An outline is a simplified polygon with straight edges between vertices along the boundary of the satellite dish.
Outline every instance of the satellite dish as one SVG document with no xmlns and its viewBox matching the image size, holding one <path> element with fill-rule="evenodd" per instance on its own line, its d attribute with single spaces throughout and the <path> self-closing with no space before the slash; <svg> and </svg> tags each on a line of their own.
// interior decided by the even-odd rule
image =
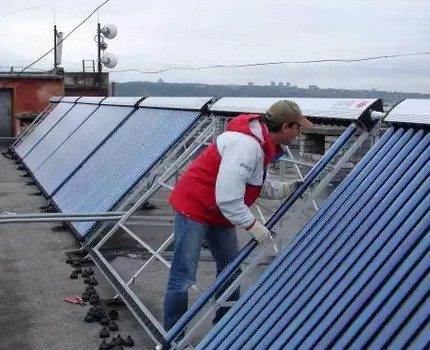
<svg viewBox="0 0 430 350">
<path fill-rule="evenodd" d="M 115 25 L 111 24 L 108 24 L 101 29 L 101 33 L 108 39 L 112 39 L 116 37 L 117 33 L 117 29 Z"/>
<path fill-rule="evenodd" d="M 108 68 L 113 68 L 117 65 L 118 61 L 118 59 L 115 54 L 110 53 L 106 53 L 108 54 L 104 54 L 101 58 L 101 62 Z"/>
<path fill-rule="evenodd" d="M 100 43 L 100 49 L 104 51 L 105 50 L 106 50 L 108 46 L 106 42 L 104 42 L 104 41 Z"/>
</svg>

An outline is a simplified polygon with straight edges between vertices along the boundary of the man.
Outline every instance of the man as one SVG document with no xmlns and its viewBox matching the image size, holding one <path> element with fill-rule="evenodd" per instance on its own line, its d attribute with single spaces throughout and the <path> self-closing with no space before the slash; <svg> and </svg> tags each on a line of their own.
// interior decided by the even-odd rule
<svg viewBox="0 0 430 350">
<path fill-rule="evenodd" d="M 238 244 L 234 225 L 245 229 L 260 245 L 270 239 L 270 232 L 265 226 L 256 220 L 249 208 L 259 196 L 270 199 L 282 199 L 288 197 L 302 181 L 283 182 L 269 181 L 266 177 L 267 168 L 276 155 L 282 152 L 280 145 L 291 143 L 299 134 L 301 126 L 312 127 L 311 123 L 304 117 L 298 105 L 294 101 L 282 100 L 272 105 L 263 116 L 255 114 L 242 114 L 231 120 L 226 129 L 189 167 L 179 180 L 168 200 L 175 210 L 174 239 L 175 250 L 172 262 L 164 303 L 164 326 L 168 331 L 188 309 L 188 288 L 196 282 L 196 273 L 202 242 L 206 242 L 216 263 L 218 275 L 238 254 Z M 213 322 L 217 322 L 229 308 L 220 308 Z M 238 289 L 229 300 L 237 300 L 239 296 Z"/>
</svg>

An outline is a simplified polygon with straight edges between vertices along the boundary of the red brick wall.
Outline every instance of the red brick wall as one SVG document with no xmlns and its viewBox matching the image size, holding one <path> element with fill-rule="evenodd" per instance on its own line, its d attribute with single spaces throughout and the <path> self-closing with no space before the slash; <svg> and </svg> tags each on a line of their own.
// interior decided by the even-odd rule
<svg viewBox="0 0 430 350">
<path fill-rule="evenodd" d="M 55 79 L 32 78 L 28 79 L 24 77 L 21 79 L 16 79 L 10 80 L 6 77 L 0 77 L 0 86 L 2 86 L 6 83 L 5 89 L 10 89 L 12 92 L 12 119 L 24 114 L 39 114 L 49 103 L 49 99 L 53 96 L 60 96 L 64 95 L 64 83 L 62 79 L 54 80 Z M 13 134 L 16 135 L 19 131 L 19 120 L 12 120 Z"/>
</svg>

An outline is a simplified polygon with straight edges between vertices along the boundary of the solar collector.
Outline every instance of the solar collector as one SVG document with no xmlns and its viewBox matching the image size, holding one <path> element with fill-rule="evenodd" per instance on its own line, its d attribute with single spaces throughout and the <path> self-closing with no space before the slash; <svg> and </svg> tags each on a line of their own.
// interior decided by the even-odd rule
<svg viewBox="0 0 430 350">
<path fill-rule="evenodd" d="M 98 105 L 90 104 L 77 104 L 68 112 L 67 116 L 63 117 L 40 141 L 27 155 L 24 159 L 24 162 L 30 171 L 34 174 L 45 161 L 66 141 L 69 136 L 73 134 L 86 119 L 91 116 L 98 107 Z"/>
<path fill-rule="evenodd" d="M 40 141 L 70 110 L 74 105 L 73 103 L 59 102 L 50 112 L 30 134 L 19 144 L 15 150 L 16 154 L 22 159 L 37 145 Z"/>
<path fill-rule="evenodd" d="M 145 108 L 140 108 L 131 115 L 102 146 L 97 149 L 94 153 L 53 196 L 53 200 L 62 212 L 75 212 L 79 213 L 103 211 L 108 211 L 115 207 L 122 199 L 141 179 L 146 173 L 168 150 L 172 145 L 178 141 L 200 116 L 200 112 L 176 110 Z M 94 222 L 71 223 L 78 236 L 82 238 L 86 237 L 94 226 Z"/>
<path fill-rule="evenodd" d="M 393 146 L 394 141 L 389 142 L 389 135 L 394 134 L 394 129 L 389 129 L 380 141 L 375 150 L 379 157 L 374 158 L 366 156 L 358 166 L 353 171 L 349 177 L 342 183 L 338 189 L 320 209 L 307 225 L 303 229 L 292 243 L 274 261 L 251 288 L 237 303 L 238 306 L 233 308 L 217 325 L 218 333 L 216 337 L 218 341 L 214 341 L 210 348 L 215 347 L 220 340 L 231 331 L 228 322 L 234 322 L 233 318 L 239 320 L 250 312 L 253 307 L 264 295 L 268 291 L 270 284 L 282 275 L 280 269 L 278 275 L 272 274 L 284 261 L 284 259 L 294 261 L 301 252 L 318 237 L 316 230 L 312 231 L 315 225 L 322 223 L 318 220 L 326 214 L 333 207 L 340 208 L 345 200 L 349 197 L 348 192 L 345 193 L 341 190 L 348 187 L 352 193 L 353 189 L 349 187 L 352 178 L 356 175 L 363 179 L 366 177 L 366 170 L 375 166 L 378 162 L 379 158 Z M 213 332 L 206 338 L 208 340 L 216 335 Z M 294 251 L 294 253 L 291 257 L 287 254 Z M 222 330 L 223 325 L 227 325 L 226 329 Z M 311 231 L 310 237 L 306 235 Z"/>
<path fill-rule="evenodd" d="M 418 304 L 427 303 L 429 291 L 422 282 L 428 279 L 429 266 L 424 263 L 428 248 L 425 244 L 426 234 L 429 229 L 430 155 L 427 151 L 430 143 L 430 135 L 423 130 L 390 128 L 382 138 L 357 166 L 285 251 L 279 256 L 235 306 L 217 325 L 213 331 L 199 344 L 198 349 L 236 349 L 245 348 L 268 349 L 301 348 L 342 348 L 346 346 L 359 347 L 367 342 L 372 348 L 376 344 L 391 344 L 400 327 L 401 313 L 397 314 L 396 328 L 377 333 L 374 330 L 390 324 L 394 327 L 393 310 L 383 302 L 389 295 L 392 303 L 408 302 L 408 317 L 418 318 L 425 327 L 425 320 L 412 310 L 417 309 L 424 314 Z M 422 335 L 415 340 L 411 339 L 414 328 L 410 325 L 411 331 L 403 339 L 410 339 L 415 344 L 428 345 Z M 389 279 L 390 273 L 400 276 L 402 283 Z M 367 286 L 364 294 L 360 293 L 362 286 Z M 410 286 L 422 286 L 416 290 Z M 406 299 L 413 294 L 415 299 Z M 369 339 L 377 341 L 373 345 Z"/>
<path fill-rule="evenodd" d="M 133 107 L 120 106 L 102 105 L 87 119 L 80 126 L 38 169 L 34 174 L 40 184 L 44 189 L 46 193 L 50 196 L 71 176 L 100 145 L 133 111 Z"/>
</svg>

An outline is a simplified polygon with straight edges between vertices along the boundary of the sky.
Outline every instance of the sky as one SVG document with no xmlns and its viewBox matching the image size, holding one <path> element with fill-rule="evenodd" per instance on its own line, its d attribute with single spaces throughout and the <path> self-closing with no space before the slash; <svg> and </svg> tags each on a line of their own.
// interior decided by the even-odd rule
<svg viewBox="0 0 430 350">
<path fill-rule="evenodd" d="M 257 63 L 264 62 L 355 58 L 421 52 L 430 52 L 430 0 L 425 0 L 156 0 L 111 0 L 63 43 L 63 66 L 66 71 L 82 71 L 82 59 L 97 59 L 97 48 L 94 40 L 98 20 L 103 25 L 113 23 L 119 28 L 117 37 L 107 41 L 107 51 L 118 55 L 118 66 L 111 70 L 111 81 L 156 81 L 161 78 L 167 82 L 186 82 L 216 84 L 246 84 L 251 81 L 259 85 L 267 85 L 274 81 L 305 87 L 314 83 L 322 88 L 373 89 L 396 91 L 430 93 L 430 55 L 426 55 L 350 63 L 285 64 L 233 69 L 176 70 L 158 74 L 144 74 L 130 70 L 153 71 L 176 66 L 187 67 Z M 66 35 L 98 6 L 104 0 L 0 0 L 0 71 L 10 66 L 26 66 L 53 47 L 53 24 Z M 39 69 L 51 69 L 53 64 L 53 53 L 33 66 Z"/>
</svg>

